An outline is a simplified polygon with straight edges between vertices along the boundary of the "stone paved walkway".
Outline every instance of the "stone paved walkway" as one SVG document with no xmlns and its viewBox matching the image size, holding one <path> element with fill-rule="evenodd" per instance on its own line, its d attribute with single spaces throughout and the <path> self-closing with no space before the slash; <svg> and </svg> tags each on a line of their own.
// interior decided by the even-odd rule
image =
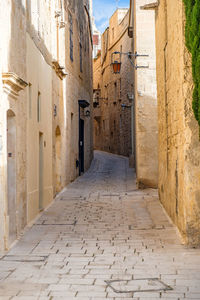
<svg viewBox="0 0 200 300">
<path fill-rule="evenodd" d="M 128 160 L 122 157 L 101 152 L 96 152 L 94 161 L 89 171 L 65 189 L 51 206 L 25 234 L 17 244 L 5 256 L 0 259 L 0 299 L 19 299 L 30 300 L 34 299 L 56 300 L 68 299 L 97 300 L 108 299 L 112 300 L 129 299 L 148 300 L 155 299 L 200 299 L 200 249 L 189 249 L 181 244 L 175 229 L 169 222 L 158 201 L 156 190 L 137 190 L 134 184 L 134 173 L 128 166 Z M 152 290 L 147 292 L 132 292 L 139 289 Z M 173 290 L 167 290 L 169 285 Z"/>
</svg>

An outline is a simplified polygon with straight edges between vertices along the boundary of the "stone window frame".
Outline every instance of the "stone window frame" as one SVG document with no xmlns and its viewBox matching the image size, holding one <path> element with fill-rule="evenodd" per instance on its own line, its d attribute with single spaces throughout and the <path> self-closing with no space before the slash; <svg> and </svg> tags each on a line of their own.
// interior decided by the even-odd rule
<svg viewBox="0 0 200 300">
<path fill-rule="evenodd" d="M 80 64 L 80 71 L 82 74 L 83 70 L 83 45 L 82 47 L 83 41 L 83 26 L 84 25 L 80 24 L 80 30 L 79 28 L 80 32 L 80 37 L 79 48 Z"/>
<path fill-rule="evenodd" d="M 81 41 L 79 45 L 80 59 L 80 71 L 82 74 L 83 70 L 83 61 L 82 56 L 83 58 L 82 50 L 82 46 Z"/>
<path fill-rule="evenodd" d="M 114 30 L 114 26 L 112 29 L 112 40 L 114 40 L 115 33 Z"/>
<path fill-rule="evenodd" d="M 74 58 L 73 49 L 74 48 L 73 41 L 73 17 L 72 13 L 68 10 L 68 14 L 69 26 L 69 34 L 70 50 L 70 59 L 73 63 Z"/>
<path fill-rule="evenodd" d="M 41 122 L 41 93 L 42 92 L 38 91 L 37 96 L 37 121 L 38 123 Z"/>
<path fill-rule="evenodd" d="M 117 93 L 118 95 L 117 91 L 118 87 L 117 81 L 114 81 L 114 102 L 118 101 L 117 100 L 117 95 L 118 97 Z"/>
<path fill-rule="evenodd" d="M 122 95 L 122 79 L 120 76 L 119 81 L 119 98 L 121 101 Z"/>
</svg>

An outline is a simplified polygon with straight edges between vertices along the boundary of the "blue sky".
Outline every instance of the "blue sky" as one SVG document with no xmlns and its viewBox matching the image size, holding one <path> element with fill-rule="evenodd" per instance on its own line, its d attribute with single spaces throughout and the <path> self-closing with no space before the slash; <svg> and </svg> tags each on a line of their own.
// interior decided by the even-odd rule
<svg viewBox="0 0 200 300">
<path fill-rule="evenodd" d="M 98 29 L 98 31 L 99 29 L 102 33 L 106 27 L 107 27 L 109 23 L 108 21 L 111 16 L 116 9 L 117 5 L 117 1 L 115 0 L 93 0 L 93 13 L 95 18 L 95 22 Z M 130 0 L 118 0 L 118 7 L 129 7 Z"/>
</svg>

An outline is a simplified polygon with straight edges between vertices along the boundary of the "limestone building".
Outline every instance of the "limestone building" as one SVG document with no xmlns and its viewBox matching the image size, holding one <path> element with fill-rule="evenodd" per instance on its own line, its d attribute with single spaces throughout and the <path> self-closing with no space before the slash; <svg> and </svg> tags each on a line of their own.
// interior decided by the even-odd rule
<svg viewBox="0 0 200 300">
<path fill-rule="evenodd" d="M 157 66 L 158 98 L 159 149 L 159 192 L 160 200 L 173 221 L 178 227 L 185 241 L 193 245 L 200 245 L 200 152 L 199 127 L 192 109 L 193 79 L 192 81 L 191 57 L 186 48 L 184 35 L 185 17 L 184 5 L 182 0 L 174 1 L 166 1 L 155 1 L 154 6 L 156 14 L 156 32 Z"/>
<path fill-rule="evenodd" d="M 114 74 L 112 66 L 112 57 L 114 52 L 132 52 L 132 43 L 128 36 L 128 29 L 129 13 L 127 8 L 122 9 L 120 8 L 115 11 L 109 22 L 109 26 L 102 35 L 101 40 L 101 52 L 94 61 L 94 114 L 94 148 L 122 155 L 129 156 L 134 150 L 131 141 L 131 112 L 133 89 L 133 68 L 126 54 L 121 56 L 121 70 L 120 74 Z"/>
<path fill-rule="evenodd" d="M 13 0 L 0 2 L 0 31 L 1 35 L 0 48 L 0 184 L 0 250 L 8 249 L 19 235 L 21 231 L 37 217 L 38 213 L 49 205 L 56 194 L 67 184 L 88 168 L 92 159 L 92 117 L 92 108 L 91 104 L 92 94 L 92 37 L 90 17 L 90 1 L 86 0 L 77 3 L 71 0 L 36 1 Z"/>
<path fill-rule="evenodd" d="M 129 36 L 132 40 L 133 46 L 133 53 L 137 54 L 133 56 L 134 70 L 134 105 L 135 125 L 135 129 L 134 133 L 135 137 L 135 161 L 137 181 L 138 187 L 157 187 L 158 183 L 158 135 L 157 112 L 157 95 L 156 72 L 156 59 L 155 36 L 155 12 L 151 10 L 146 10 L 149 6 L 150 0 L 131 0 L 130 3 L 129 28 Z"/>
<path fill-rule="evenodd" d="M 97 28 L 95 24 L 95 22 L 94 17 L 92 22 L 93 38 L 93 59 L 96 58 L 97 58 L 97 56 L 101 50 L 101 34 L 99 30 Z"/>
</svg>

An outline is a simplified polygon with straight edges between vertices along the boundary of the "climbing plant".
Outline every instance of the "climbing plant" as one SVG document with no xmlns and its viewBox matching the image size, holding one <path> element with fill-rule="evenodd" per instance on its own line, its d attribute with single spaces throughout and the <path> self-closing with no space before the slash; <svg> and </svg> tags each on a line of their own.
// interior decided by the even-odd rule
<svg viewBox="0 0 200 300">
<path fill-rule="evenodd" d="M 186 23 L 185 29 L 186 45 L 188 49 L 192 55 L 192 72 L 194 84 L 193 97 L 193 101 L 192 105 L 195 117 L 197 119 L 199 126 L 200 124 L 200 0 L 183 0 L 183 1 L 185 5 Z"/>
</svg>

